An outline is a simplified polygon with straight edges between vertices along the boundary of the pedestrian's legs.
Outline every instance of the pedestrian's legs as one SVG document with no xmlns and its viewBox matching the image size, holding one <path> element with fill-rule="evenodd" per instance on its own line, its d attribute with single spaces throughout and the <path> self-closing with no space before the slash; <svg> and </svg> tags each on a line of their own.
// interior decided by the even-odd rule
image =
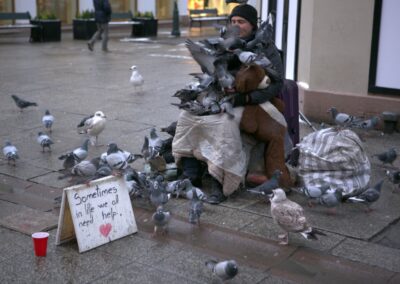
<svg viewBox="0 0 400 284">
<path fill-rule="evenodd" d="M 108 51 L 108 47 L 107 46 L 109 37 L 108 39 L 108 35 L 109 29 L 108 23 L 104 23 L 103 25 L 102 23 L 103 31 L 102 46 L 102 50 L 104 51 Z"/>
<path fill-rule="evenodd" d="M 97 40 L 101 37 L 103 32 L 103 28 L 102 24 L 98 23 L 97 24 L 97 30 L 92 37 L 88 42 L 88 46 L 89 50 L 93 51 L 93 48 L 96 41 Z"/>
</svg>

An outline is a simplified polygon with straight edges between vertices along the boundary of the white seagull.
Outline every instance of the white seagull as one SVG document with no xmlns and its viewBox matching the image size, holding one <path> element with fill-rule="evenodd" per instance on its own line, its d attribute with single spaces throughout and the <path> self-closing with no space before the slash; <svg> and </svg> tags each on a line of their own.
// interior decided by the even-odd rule
<svg viewBox="0 0 400 284">
<path fill-rule="evenodd" d="M 130 82 L 134 87 L 136 91 L 137 86 L 138 87 L 142 88 L 144 81 L 143 77 L 139 72 L 137 68 L 135 65 L 131 66 L 130 70 L 132 70 L 132 73 L 130 78 Z"/>
<path fill-rule="evenodd" d="M 98 135 L 103 131 L 106 125 L 106 117 L 102 111 L 97 111 L 92 115 L 84 118 L 78 125 L 78 133 L 83 134 L 88 134 L 90 138 L 90 141 L 92 145 L 101 146 L 97 144 L 98 139 Z"/>
<path fill-rule="evenodd" d="M 298 204 L 286 198 L 285 192 L 282 189 L 278 188 L 273 190 L 273 194 L 271 194 L 271 214 L 274 221 L 286 232 L 278 237 L 282 240 L 280 243 L 282 245 L 287 245 L 289 242 L 288 236 L 289 232 L 300 233 L 304 238 L 309 239 L 317 240 L 316 234 L 325 235 L 325 234 L 311 227 L 308 223 L 306 218 L 304 214 L 303 208 Z"/>
</svg>

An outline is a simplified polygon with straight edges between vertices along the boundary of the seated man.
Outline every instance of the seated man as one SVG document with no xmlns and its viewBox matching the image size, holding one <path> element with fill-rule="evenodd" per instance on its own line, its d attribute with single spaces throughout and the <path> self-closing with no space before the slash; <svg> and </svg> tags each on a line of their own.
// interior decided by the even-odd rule
<svg viewBox="0 0 400 284">
<path fill-rule="evenodd" d="M 286 123 L 282 114 L 274 107 L 273 114 L 268 114 L 258 105 L 266 103 L 278 95 L 283 85 L 283 68 L 279 53 L 272 41 L 266 46 L 254 46 L 258 53 L 262 53 L 272 64 L 273 76 L 269 76 L 270 81 L 265 87 L 251 90 L 240 89 L 234 98 L 234 119 L 226 113 L 222 113 L 205 116 L 195 116 L 183 110 L 179 117 L 176 132 L 173 142 L 173 154 L 177 163 L 183 170 L 182 178 L 189 178 L 195 186 L 200 186 L 203 172 L 203 164 L 207 166 L 207 175 L 211 183 L 211 193 L 207 201 L 212 204 L 218 204 L 223 201 L 239 187 L 246 174 L 249 159 L 242 143 L 241 130 L 260 141 L 266 143 L 264 161 L 267 177 L 271 177 L 273 171 L 277 169 L 281 170 L 283 174 L 280 180 L 281 186 L 290 186 L 288 171 L 284 163 L 284 138 L 286 130 Z M 248 42 L 254 39 L 257 28 L 257 10 L 248 4 L 236 6 L 229 17 L 231 25 L 239 26 L 240 38 Z M 228 64 L 228 71 L 234 76 L 240 75 L 243 64 L 236 55 Z"/>
</svg>

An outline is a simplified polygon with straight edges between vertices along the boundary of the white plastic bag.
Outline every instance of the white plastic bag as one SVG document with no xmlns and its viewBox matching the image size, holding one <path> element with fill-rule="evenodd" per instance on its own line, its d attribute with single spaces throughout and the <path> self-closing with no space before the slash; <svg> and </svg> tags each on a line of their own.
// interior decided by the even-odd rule
<svg viewBox="0 0 400 284">
<path fill-rule="evenodd" d="M 323 184 L 329 184 L 332 189 L 343 188 L 343 195 L 356 195 L 369 185 L 371 170 L 371 166 L 368 157 L 365 152 L 362 143 L 357 135 L 352 130 L 337 130 L 334 128 L 326 128 L 312 133 L 305 137 L 298 145 L 300 151 L 299 164 L 299 176 L 300 182 L 307 186 L 319 186 Z"/>
</svg>

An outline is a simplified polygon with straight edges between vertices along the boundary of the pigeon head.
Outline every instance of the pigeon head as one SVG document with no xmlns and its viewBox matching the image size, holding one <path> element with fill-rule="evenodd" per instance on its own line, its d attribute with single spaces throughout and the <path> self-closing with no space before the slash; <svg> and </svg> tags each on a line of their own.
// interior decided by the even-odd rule
<svg viewBox="0 0 400 284">
<path fill-rule="evenodd" d="M 229 278 L 229 279 L 234 277 L 238 272 L 238 266 L 236 262 L 237 261 L 231 260 L 227 263 L 225 270 L 226 274 Z"/>
<path fill-rule="evenodd" d="M 94 115 L 95 116 L 103 118 L 107 118 L 106 117 L 102 111 L 96 111 Z"/>
<path fill-rule="evenodd" d="M 273 173 L 273 177 L 276 177 L 274 178 L 279 179 L 281 177 L 282 173 L 283 172 L 278 169 L 276 169 Z"/>
<path fill-rule="evenodd" d="M 111 143 L 108 145 L 107 154 L 115 153 L 119 151 L 119 149 L 116 143 Z"/>
<path fill-rule="evenodd" d="M 5 146 L 11 146 L 12 145 L 10 141 L 6 141 L 5 144 Z"/>
<path fill-rule="evenodd" d="M 43 132 L 38 132 L 38 136 L 44 135 L 43 134 Z"/>
<path fill-rule="evenodd" d="M 154 138 L 153 139 L 158 137 L 157 132 L 156 134 L 156 129 L 154 128 L 152 128 L 150 132 L 150 138 Z"/>
<path fill-rule="evenodd" d="M 278 188 L 274 190 L 273 189 L 273 193 L 271 198 L 271 202 L 281 202 L 285 200 L 286 200 L 286 195 L 283 189 L 279 188 Z"/>
<path fill-rule="evenodd" d="M 333 119 L 337 116 L 338 112 L 336 108 L 334 107 L 330 107 L 332 108 L 329 108 L 327 112 L 330 113 L 331 113 Z"/>
</svg>

